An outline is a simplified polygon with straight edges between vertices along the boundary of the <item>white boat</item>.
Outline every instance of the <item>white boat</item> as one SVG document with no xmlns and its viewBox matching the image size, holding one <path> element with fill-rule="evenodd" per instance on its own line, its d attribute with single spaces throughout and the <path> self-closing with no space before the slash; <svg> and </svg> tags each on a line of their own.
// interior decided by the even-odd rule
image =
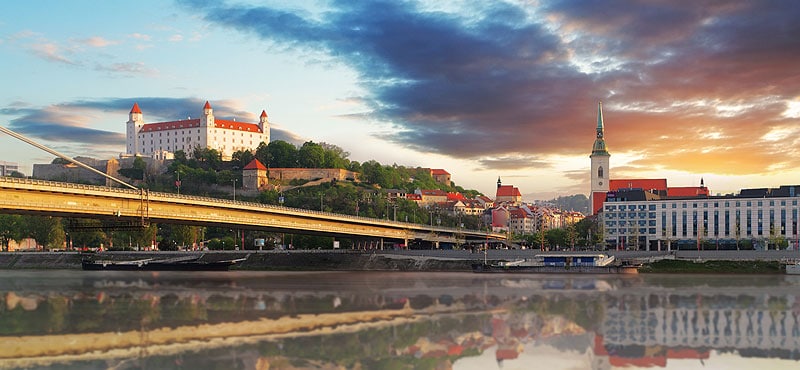
<svg viewBox="0 0 800 370">
<path fill-rule="evenodd" d="M 634 273 L 638 272 L 638 266 L 624 266 L 617 262 L 613 255 L 585 253 L 569 253 L 565 254 L 541 254 L 529 259 L 519 259 L 511 261 L 502 261 L 492 264 L 473 264 L 473 272 L 495 272 L 540 273 Z"/>
</svg>

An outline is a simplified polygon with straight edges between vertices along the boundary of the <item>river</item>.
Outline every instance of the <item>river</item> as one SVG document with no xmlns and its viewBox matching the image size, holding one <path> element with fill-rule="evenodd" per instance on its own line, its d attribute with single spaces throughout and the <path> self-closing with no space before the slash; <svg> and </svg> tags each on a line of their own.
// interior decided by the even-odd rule
<svg viewBox="0 0 800 370">
<path fill-rule="evenodd" d="M 619 368 L 720 369 L 797 369 L 800 363 L 800 276 L 676 275 L 488 275 L 467 273 L 373 272 L 225 272 L 205 273 L 151 272 L 88 272 L 73 270 L 0 270 L 0 368 L 77 369 L 494 369 L 612 369 Z"/>
</svg>

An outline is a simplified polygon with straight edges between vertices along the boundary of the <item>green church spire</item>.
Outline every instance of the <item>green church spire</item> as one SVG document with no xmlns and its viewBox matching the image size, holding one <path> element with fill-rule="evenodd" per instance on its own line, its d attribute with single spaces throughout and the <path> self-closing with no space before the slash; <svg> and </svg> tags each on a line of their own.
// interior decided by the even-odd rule
<svg viewBox="0 0 800 370">
<path fill-rule="evenodd" d="M 597 125 L 596 132 L 596 139 L 593 146 L 592 156 L 599 155 L 610 156 L 606 148 L 604 140 L 604 126 L 602 110 L 602 102 L 599 102 L 598 105 Z"/>
</svg>

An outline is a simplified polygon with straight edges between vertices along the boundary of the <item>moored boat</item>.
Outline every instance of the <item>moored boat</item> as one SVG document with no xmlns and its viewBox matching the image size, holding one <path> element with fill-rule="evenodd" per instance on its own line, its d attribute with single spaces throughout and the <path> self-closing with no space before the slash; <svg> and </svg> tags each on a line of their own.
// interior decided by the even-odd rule
<svg viewBox="0 0 800 370">
<path fill-rule="evenodd" d="M 494 263 L 478 263 L 472 265 L 473 272 L 480 273 L 577 273 L 600 274 L 638 274 L 638 266 L 623 264 L 616 260 L 614 256 L 603 254 L 571 253 L 569 254 L 543 255 L 537 255 L 533 258 L 510 261 L 502 261 Z"/>
<path fill-rule="evenodd" d="M 224 260 L 207 261 L 202 259 L 202 255 L 198 256 L 191 256 L 168 258 L 148 258 L 133 260 L 93 259 L 86 258 L 82 260 L 82 266 L 83 270 L 89 270 L 146 271 L 225 271 L 229 270 L 231 266 L 245 261 L 248 257 Z"/>
</svg>

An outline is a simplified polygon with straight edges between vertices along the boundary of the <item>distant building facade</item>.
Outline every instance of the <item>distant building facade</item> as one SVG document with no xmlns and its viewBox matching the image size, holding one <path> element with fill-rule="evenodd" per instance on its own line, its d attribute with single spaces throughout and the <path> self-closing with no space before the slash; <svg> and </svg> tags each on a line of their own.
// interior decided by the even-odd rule
<svg viewBox="0 0 800 370">
<path fill-rule="evenodd" d="M 241 150 L 253 150 L 262 142 L 269 143 L 270 137 L 270 127 L 266 112 L 262 111 L 258 123 L 249 123 L 232 120 L 217 119 L 210 104 L 206 102 L 199 118 L 164 122 L 145 123 L 142 111 L 136 102 L 129 113 L 129 119 L 126 125 L 126 154 L 130 156 L 140 155 L 152 157 L 156 159 L 174 159 L 174 153 L 179 150 L 191 155 L 195 148 L 205 148 L 214 149 L 220 152 L 224 160 L 229 160 L 234 152 Z"/>
<path fill-rule="evenodd" d="M 451 174 L 446 171 L 447 170 L 441 169 L 430 169 L 430 173 L 434 180 L 439 183 L 443 184 L 447 186 L 451 186 L 452 184 L 451 178 Z"/>
<path fill-rule="evenodd" d="M 602 214 L 606 244 L 618 248 L 656 250 L 693 249 L 761 249 L 783 247 L 797 250 L 800 236 L 799 214 L 800 210 L 800 185 L 790 185 L 772 189 L 742 189 L 738 195 L 677 197 L 664 196 L 642 189 L 625 189 L 609 192 L 603 205 Z"/>
<path fill-rule="evenodd" d="M 78 166 L 72 163 L 65 164 L 33 164 L 33 170 L 32 177 L 38 179 L 67 182 L 95 184 L 99 185 L 110 186 L 114 185 L 113 181 L 99 174 Z M 76 157 L 73 159 L 101 172 L 115 177 L 119 177 L 120 161 L 116 159 L 102 160 L 86 157 Z"/>
<path fill-rule="evenodd" d="M 0 161 L 0 176 L 10 176 L 12 172 L 19 172 L 19 168 L 18 163 L 10 162 Z"/>
<path fill-rule="evenodd" d="M 699 187 L 668 187 L 666 179 L 609 179 L 610 156 L 605 143 L 602 104 L 599 104 L 595 143 L 590 156 L 591 166 L 590 204 L 592 213 L 598 216 L 601 223 L 606 246 L 618 249 L 654 250 L 693 249 L 750 249 L 787 248 L 800 250 L 800 185 L 788 185 L 773 189 L 742 189 L 739 194 L 713 196 L 701 177 Z"/>
<path fill-rule="evenodd" d="M 504 203 L 515 206 L 522 204 L 522 197 L 521 193 L 518 188 L 511 185 L 502 185 L 500 177 L 497 181 L 497 187 L 495 201 L 497 203 Z"/>
</svg>

